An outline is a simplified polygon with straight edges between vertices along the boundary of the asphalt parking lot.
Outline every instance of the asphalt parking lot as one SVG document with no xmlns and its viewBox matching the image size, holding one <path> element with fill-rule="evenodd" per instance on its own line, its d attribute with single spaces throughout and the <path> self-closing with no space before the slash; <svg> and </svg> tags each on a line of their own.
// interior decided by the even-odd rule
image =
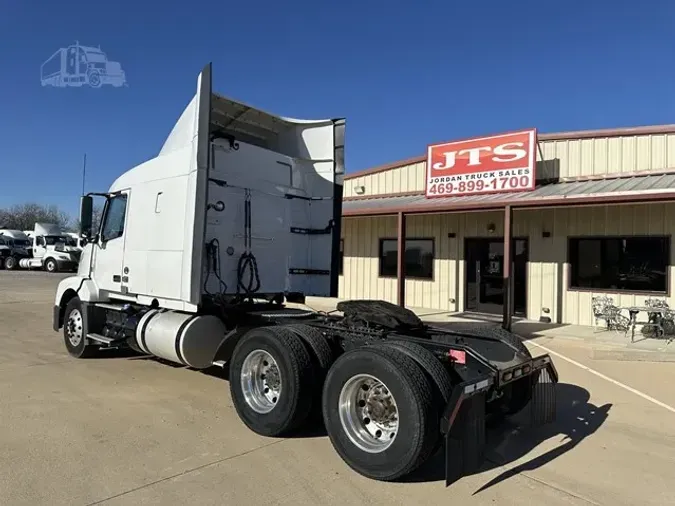
<svg viewBox="0 0 675 506">
<path fill-rule="evenodd" d="M 489 435 L 488 460 L 480 473 L 465 477 L 448 488 L 444 488 L 442 460 L 436 458 L 404 483 L 378 483 L 356 475 L 336 456 L 326 436 L 319 433 L 293 439 L 270 439 L 254 435 L 239 422 L 231 402 L 227 381 L 218 375 L 174 367 L 141 357 L 119 356 L 86 360 L 71 359 L 65 352 L 61 335 L 51 330 L 51 312 L 56 284 L 63 275 L 0 271 L 0 505 L 92 505 L 192 504 L 209 505 L 270 504 L 387 504 L 567 505 L 571 504 L 652 505 L 675 504 L 675 363 L 591 361 L 585 343 L 552 339 L 527 343 L 535 353 L 542 353 L 541 345 L 553 353 L 560 376 L 557 423 L 532 431 L 521 431 L 516 424 Z"/>
</svg>

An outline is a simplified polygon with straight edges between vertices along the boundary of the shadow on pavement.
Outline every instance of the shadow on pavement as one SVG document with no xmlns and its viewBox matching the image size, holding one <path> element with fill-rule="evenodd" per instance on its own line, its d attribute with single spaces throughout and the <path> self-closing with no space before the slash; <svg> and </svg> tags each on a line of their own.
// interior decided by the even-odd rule
<svg viewBox="0 0 675 506">
<path fill-rule="evenodd" d="M 121 358 L 133 359 L 142 358 L 140 355 L 131 349 L 125 348 L 112 348 L 110 349 L 101 349 L 93 356 L 88 358 L 87 360 L 112 359 L 123 359 Z"/>
<path fill-rule="evenodd" d="M 589 436 L 596 432 L 608 417 L 611 404 L 596 406 L 589 402 L 590 396 L 587 390 L 578 386 L 559 382 L 556 386 L 557 406 L 557 418 L 555 422 L 539 427 L 529 428 L 525 413 L 529 411 L 528 407 L 499 427 L 489 430 L 486 435 L 486 449 L 484 465 L 475 474 L 508 465 L 526 456 L 544 442 L 560 436 L 560 443 L 557 447 L 505 471 L 479 488 L 474 494 L 481 492 L 520 473 L 538 469 L 573 449 Z M 444 480 L 444 452 L 440 451 L 422 467 L 407 478 L 405 482 L 423 482 Z"/>
</svg>

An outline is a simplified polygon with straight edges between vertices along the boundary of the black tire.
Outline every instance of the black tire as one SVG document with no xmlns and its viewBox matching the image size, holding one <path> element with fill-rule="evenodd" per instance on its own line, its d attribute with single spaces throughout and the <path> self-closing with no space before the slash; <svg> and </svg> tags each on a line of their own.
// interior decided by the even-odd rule
<svg viewBox="0 0 675 506">
<path fill-rule="evenodd" d="M 234 349 L 229 371 L 230 389 L 234 406 L 241 420 L 249 429 L 263 436 L 279 436 L 298 428 L 306 420 L 311 408 L 315 374 L 310 354 L 296 334 L 282 327 L 271 326 L 252 329 L 241 338 Z M 246 358 L 257 350 L 262 350 L 271 356 L 276 363 L 281 379 L 282 390 L 271 411 L 264 413 L 257 411 L 247 402 L 242 383 L 242 371 Z"/>
<path fill-rule="evenodd" d="M 88 73 L 87 77 L 87 81 L 88 85 L 92 88 L 99 89 L 102 85 L 102 83 L 101 76 L 98 70 L 92 70 Z"/>
<path fill-rule="evenodd" d="M 446 406 L 449 402 L 452 394 L 453 384 L 449 373 L 434 354 L 425 348 L 417 344 L 404 341 L 393 341 L 383 343 L 377 346 L 382 346 L 396 349 L 404 353 L 416 362 L 427 377 L 432 385 L 433 391 L 433 402 L 438 408 L 438 418 L 437 423 L 440 423 L 440 419 Z M 439 448 L 442 439 L 439 435 L 436 442 L 430 451 L 433 453 Z"/>
<path fill-rule="evenodd" d="M 397 349 L 404 353 L 414 360 L 428 377 L 434 386 L 435 396 L 435 401 L 443 406 L 449 402 L 453 387 L 452 381 L 449 373 L 434 354 L 420 345 L 414 343 L 402 341 L 391 341 L 378 345 Z"/>
<path fill-rule="evenodd" d="M 292 331 L 302 339 L 309 347 L 314 355 L 321 370 L 326 374 L 330 368 L 334 360 L 334 355 L 332 350 L 325 338 L 319 330 L 311 326 L 303 324 L 294 324 L 283 327 Z"/>
<path fill-rule="evenodd" d="M 315 372 L 314 391 L 311 410 L 313 415 L 321 415 L 321 399 L 324 381 L 329 370 L 334 361 L 334 355 L 330 346 L 320 331 L 317 329 L 308 325 L 300 324 L 295 324 L 284 326 L 300 337 L 307 346 L 311 354 Z"/>
<path fill-rule="evenodd" d="M 14 257 L 10 256 L 5 259 L 4 264 L 5 269 L 10 270 L 15 270 L 18 266 L 18 260 Z"/>
<path fill-rule="evenodd" d="M 44 267 L 47 272 L 51 272 L 52 273 L 57 272 L 58 268 L 58 266 L 56 262 L 53 258 L 48 258 L 45 262 Z"/>
<path fill-rule="evenodd" d="M 95 345 L 88 344 L 86 336 L 87 333 L 82 316 L 82 305 L 79 297 L 74 297 L 67 303 L 64 314 L 63 329 L 63 333 L 65 346 L 69 354 L 75 358 L 89 358 L 95 355 L 99 348 Z M 79 334 L 79 339 L 76 338 Z"/>
<path fill-rule="evenodd" d="M 329 438 L 334 448 L 347 465 L 360 474 L 375 480 L 390 481 L 403 477 L 419 467 L 428 457 L 438 437 L 438 411 L 433 402 L 432 385 L 415 361 L 400 350 L 381 346 L 367 346 L 346 352 L 337 359 L 331 368 L 324 384 L 322 405 L 324 420 Z M 393 396 L 397 407 L 398 429 L 389 447 L 377 453 L 366 451 L 355 444 L 347 433 L 341 421 L 339 408 L 341 391 L 350 379 L 361 374 L 372 375 L 383 383 Z"/>
</svg>

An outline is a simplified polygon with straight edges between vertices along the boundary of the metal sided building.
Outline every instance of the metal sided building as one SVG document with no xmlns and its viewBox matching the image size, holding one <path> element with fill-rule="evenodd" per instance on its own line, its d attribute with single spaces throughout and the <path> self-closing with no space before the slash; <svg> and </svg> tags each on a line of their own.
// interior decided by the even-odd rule
<svg viewBox="0 0 675 506">
<path fill-rule="evenodd" d="M 382 299 L 408 306 L 452 312 L 496 313 L 511 321 L 512 316 L 538 321 L 566 324 L 595 325 L 591 299 L 596 295 L 609 295 L 616 306 L 644 305 L 645 299 L 656 296 L 673 303 L 673 253 L 670 239 L 675 231 L 675 124 L 665 126 L 544 134 L 531 130 L 429 146 L 425 156 L 345 175 L 344 190 L 339 297 Z"/>
</svg>

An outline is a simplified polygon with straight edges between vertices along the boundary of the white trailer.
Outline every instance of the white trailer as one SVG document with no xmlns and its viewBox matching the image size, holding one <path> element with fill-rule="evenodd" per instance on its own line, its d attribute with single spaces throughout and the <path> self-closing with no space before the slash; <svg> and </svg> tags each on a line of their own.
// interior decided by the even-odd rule
<svg viewBox="0 0 675 506">
<path fill-rule="evenodd" d="M 427 327 L 409 310 L 380 301 L 351 301 L 338 304 L 339 316 L 288 306 L 308 295 L 337 296 L 345 124 L 343 119 L 301 120 L 277 116 L 212 92 L 210 64 L 198 77 L 197 89 L 156 157 L 120 175 L 107 192 L 82 197 L 80 219 L 85 245 L 77 275 L 60 281 L 55 295 L 53 330 L 62 331 L 65 348 L 75 358 L 94 356 L 107 348 L 124 347 L 195 369 L 228 365 L 230 392 L 239 418 L 254 432 L 268 436 L 286 435 L 322 420 L 337 454 L 354 470 L 375 480 L 399 479 L 424 463 L 445 442 L 447 483 L 479 464 L 487 418 L 499 419 L 531 405 L 536 421 L 551 421 L 556 407 L 550 395 L 558 376 L 548 354 L 533 358 L 517 336 L 499 329 L 452 332 Z M 93 197 L 106 199 L 100 227 L 92 231 Z"/>
</svg>

